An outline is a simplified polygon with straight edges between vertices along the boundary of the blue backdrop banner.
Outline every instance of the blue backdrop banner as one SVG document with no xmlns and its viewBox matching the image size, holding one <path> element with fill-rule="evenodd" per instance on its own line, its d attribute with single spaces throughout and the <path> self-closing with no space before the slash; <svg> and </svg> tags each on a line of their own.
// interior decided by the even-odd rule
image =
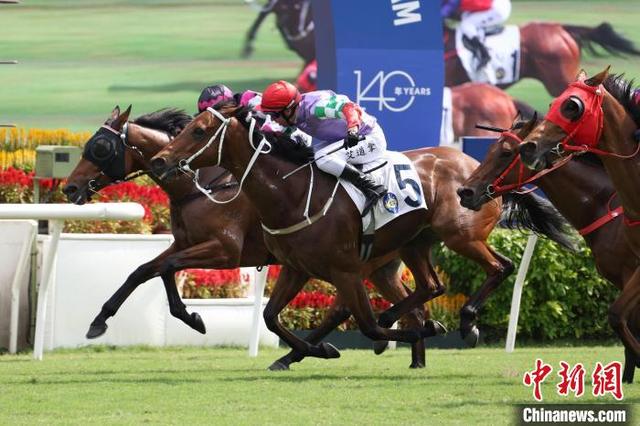
<svg viewBox="0 0 640 426">
<path fill-rule="evenodd" d="M 390 150 L 405 150 L 439 144 L 442 109 L 442 94 L 444 82 L 444 59 L 442 36 L 442 24 L 439 12 L 440 2 L 420 0 L 313 0 L 317 55 L 319 68 L 318 85 L 320 89 L 330 89 L 348 96 L 377 118 L 385 132 Z"/>
</svg>

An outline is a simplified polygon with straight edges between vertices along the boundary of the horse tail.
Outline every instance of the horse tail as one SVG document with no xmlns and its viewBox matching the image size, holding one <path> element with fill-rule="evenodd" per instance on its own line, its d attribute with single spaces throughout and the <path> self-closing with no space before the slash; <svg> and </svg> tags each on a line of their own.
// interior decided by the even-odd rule
<svg viewBox="0 0 640 426">
<path fill-rule="evenodd" d="M 578 44 L 581 49 L 585 49 L 591 54 L 595 56 L 602 57 L 603 55 L 595 49 L 594 45 L 598 45 L 612 55 L 621 56 L 621 54 L 640 56 L 640 51 L 635 46 L 633 42 L 615 31 L 611 25 L 606 21 L 595 27 L 564 25 L 562 26 Z"/>
<path fill-rule="evenodd" d="M 516 108 L 520 113 L 523 120 L 527 120 L 527 121 L 533 118 L 536 113 L 536 112 L 535 108 L 524 102 L 517 99 L 513 99 L 513 103 Z"/>
<path fill-rule="evenodd" d="M 570 226 L 562 216 L 549 201 L 533 193 L 521 194 L 513 193 L 509 193 L 502 196 L 503 202 L 503 211 L 500 226 L 510 229 L 526 229 L 543 236 L 557 243 L 561 246 L 571 251 L 575 251 L 575 247 L 570 235 Z"/>
</svg>

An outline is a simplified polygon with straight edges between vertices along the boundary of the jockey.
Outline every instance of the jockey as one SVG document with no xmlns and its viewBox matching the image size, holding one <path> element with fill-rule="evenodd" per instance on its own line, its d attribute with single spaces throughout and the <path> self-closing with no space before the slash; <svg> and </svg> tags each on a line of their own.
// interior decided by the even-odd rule
<svg viewBox="0 0 640 426">
<path fill-rule="evenodd" d="M 367 175 L 352 165 L 368 163 L 381 157 L 386 150 L 386 140 L 383 132 L 375 118 L 364 112 L 361 108 L 346 97 L 327 90 L 309 92 L 302 95 L 294 85 L 282 80 L 268 86 L 263 93 L 262 103 L 257 109 L 273 117 L 275 122 L 290 129 L 297 128 L 320 141 L 316 144 L 315 157 L 317 166 L 323 171 L 346 180 L 358 188 L 366 197 L 363 215 L 387 192 L 383 185 L 378 185 Z M 345 148 L 331 154 L 328 153 L 340 147 Z"/>
<path fill-rule="evenodd" d="M 222 84 L 218 84 L 210 86 L 203 89 L 199 97 L 197 105 L 200 114 L 208 108 L 213 106 L 221 102 L 232 100 L 234 99 L 234 94 L 231 89 L 226 86 Z"/>
<path fill-rule="evenodd" d="M 451 17 L 457 12 L 461 13 L 460 29 L 461 29 L 465 46 L 471 50 L 478 61 L 477 70 L 483 69 L 491 59 L 484 42 L 486 28 L 497 26 L 504 23 L 508 18 L 511 12 L 511 5 L 510 0 L 444 0 L 441 9 L 441 16 L 445 19 Z"/>
</svg>

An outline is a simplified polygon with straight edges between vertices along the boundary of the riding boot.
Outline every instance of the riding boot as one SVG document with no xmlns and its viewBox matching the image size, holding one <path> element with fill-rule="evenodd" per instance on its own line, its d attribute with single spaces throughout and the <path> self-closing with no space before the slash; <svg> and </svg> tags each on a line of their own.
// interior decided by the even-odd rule
<svg viewBox="0 0 640 426">
<path fill-rule="evenodd" d="M 387 192 L 385 185 L 378 185 L 367 175 L 356 168 L 347 163 L 340 177 L 355 185 L 366 197 L 365 204 L 362 215 L 364 217 L 380 198 L 384 196 Z"/>
<path fill-rule="evenodd" d="M 479 37 L 468 38 L 467 36 L 463 36 L 463 43 L 468 49 L 472 51 L 474 57 L 477 59 L 478 63 L 476 70 L 477 71 L 485 67 L 489 62 L 491 58 L 489 53 L 485 45 L 480 41 Z"/>
</svg>

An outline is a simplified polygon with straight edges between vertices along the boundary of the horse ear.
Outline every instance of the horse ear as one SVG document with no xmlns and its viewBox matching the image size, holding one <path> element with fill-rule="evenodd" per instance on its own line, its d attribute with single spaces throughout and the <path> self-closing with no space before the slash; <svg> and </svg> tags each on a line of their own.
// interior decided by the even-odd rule
<svg viewBox="0 0 640 426">
<path fill-rule="evenodd" d="M 537 124 L 538 119 L 537 116 L 537 111 L 535 111 L 533 115 L 529 121 L 523 126 L 520 132 L 520 135 L 525 136 L 529 134 L 534 129 Z"/>
<path fill-rule="evenodd" d="M 132 107 L 132 105 L 129 105 L 129 106 L 125 112 L 121 114 L 112 122 L 111 127 L 115 130 L 116 130 L 120 131 L 126 122 L 128 121 L 129 117 Z"/>
<path fill-rule="evenodd" d="M 581 69 L 576 77 L 576 81 L 582 82 L 586 80 L 588 77 L 586 71 L 583 69 Z"/>
<path fill-rule="evenodd" d="M 586 83 L 591 86 L 597 86 L 603 83 L 604 80 L 608 77 L 610 68 L 612 68 L 610 64 L 606 69 L 587 80 Z"/>
<path fill-rule="evenodd" d="M 116 120 L 120 114 L 120 108 L 117 104 L 111 113 L 111 117 L 110 115 L 111 120 Z"/>
</svg>

